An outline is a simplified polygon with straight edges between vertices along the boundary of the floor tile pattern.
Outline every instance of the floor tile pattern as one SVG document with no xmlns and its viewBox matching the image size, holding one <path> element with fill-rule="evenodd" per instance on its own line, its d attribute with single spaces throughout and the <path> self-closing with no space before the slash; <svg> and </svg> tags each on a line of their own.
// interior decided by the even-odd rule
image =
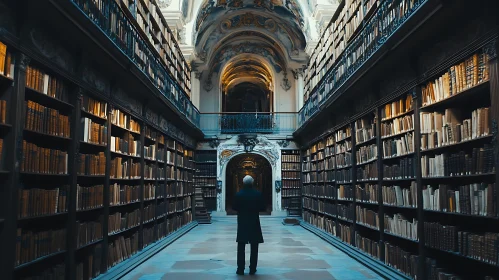
<svg viewBox="0 0 499 280">
<path fill-rule="evenodd" d="M 213 219 L 212 225 L 200 225 L 142 264 L 122 279 L 127 280 L 175 280 L 218 280 L 241 279 L 277 280 L 281 279 L 298 280 L 332 280 L 336 279 L 347 280 L 384 279 L 326 242 L 299 226 L 286 226 L 281 223 L 282 219 L 267 217 L 261 217 L 262 229 L 265 243 L 260 245 L 259 252 L 259 261 L 256 275 L 250 276 L 248 266 L 243 277 L 235 274 L 237 245 L 235 239 L 237 228 L 237 220 L 233 217 Z M 249 266 L 249 245 L 247 245 L 246 254 L 246 262 Z"/>
</svg>

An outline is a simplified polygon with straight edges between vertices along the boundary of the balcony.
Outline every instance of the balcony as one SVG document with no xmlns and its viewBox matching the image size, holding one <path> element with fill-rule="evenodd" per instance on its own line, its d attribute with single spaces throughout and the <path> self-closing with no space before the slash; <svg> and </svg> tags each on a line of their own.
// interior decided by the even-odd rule
<svg viewBox="0 0 499 280">
<path fill-rule="evenodd" d="M 200 113 L 200 121 L 201 129 L 206 136 L 212 135 L 227 134 L 256 133 L 290 135 L 297 129 L 297 113 L 290 112 L 274 113 L 265 113 L 259 112 L 257 113 Z"/>
</svg>

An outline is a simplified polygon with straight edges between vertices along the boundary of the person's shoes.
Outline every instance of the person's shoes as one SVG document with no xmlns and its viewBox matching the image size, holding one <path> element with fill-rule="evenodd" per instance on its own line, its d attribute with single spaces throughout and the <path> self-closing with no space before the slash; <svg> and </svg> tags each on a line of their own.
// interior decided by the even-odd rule
<svg viewBox="0 0 499 280">
<path fill-rule="evenodd" d="M 244 275 L 244 270 L 237 269 L 236 272 L 237 275 Z"/>
<path fill-rule="evenodd" d="M 254 275 L 255 274 L 257 270 L 255 269 L 250 269 L 250 270 L 249 274 L 252 275 Z"/>
</svg>

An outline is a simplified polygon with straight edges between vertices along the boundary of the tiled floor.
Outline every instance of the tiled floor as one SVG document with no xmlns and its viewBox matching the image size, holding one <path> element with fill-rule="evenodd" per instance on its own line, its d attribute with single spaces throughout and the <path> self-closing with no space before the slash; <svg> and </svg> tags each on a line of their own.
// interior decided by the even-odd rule
<svg viewBox="0 0 499 280">
<path fill-rule="evenodd" d="M 316 236 L 299 226 L 285 226 L 281 224 L 282 219 L 267 217 L 261 217 L 262 228 L 265 243 L 260 245 L 257 274 L 253 276 L 248 275 L 249 255 L 249 244 L 246 250 L 246 271 L 244 276 L 235 275 L 237 245 L 235 241 L 237 226 L 234 216 L 227 218 L 216 218 L 211 225 L 200 225 L 182 237 L 124 277 L 125 280 L 137 279 L 144 280 L 166 279 L 199 280 L 252 279 L 328 280 L 333 279 L 351 280 L 364 279 L 383 279 L 373 272 Z"/>
</svg>

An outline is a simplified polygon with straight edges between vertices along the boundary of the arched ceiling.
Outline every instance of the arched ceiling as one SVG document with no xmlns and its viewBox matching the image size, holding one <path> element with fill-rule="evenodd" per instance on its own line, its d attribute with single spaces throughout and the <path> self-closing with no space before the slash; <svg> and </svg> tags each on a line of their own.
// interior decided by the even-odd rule
<svg viewBox="0 0 499 280">
<path fill-rule="evenodd" d="M 300 67 L 306 63 L 308 58 L 304 50 L 306 46 L 306 39 L 304 33 L 304 16 L 297 0 L 204 0 L 197 14 L 193 16 L 195 31 L 193 37 L 198 60 L 193 62 L 194 70 L 209 71 L 209 78 L 214 73 L 218 73 L 227 61 L 240 54 L 257 54 L 265 58 L 272 67 L 275 72 L 279 73 L 291 67 Z"/>
<path fill-rule="evenodd" d="M 221 77 L 222 88 L 225 93 L 229 92 L 230 89 L 239 84 L 245 82 L 249 82 L 260 86 L 265 89 L 273 90 L 272 77 L 271 70 L 259 59 L 251 55 L 245 55 L 244 57 L 240 57 L 235 60 L 229 62 L 223 70 Z"/>
</svg>

